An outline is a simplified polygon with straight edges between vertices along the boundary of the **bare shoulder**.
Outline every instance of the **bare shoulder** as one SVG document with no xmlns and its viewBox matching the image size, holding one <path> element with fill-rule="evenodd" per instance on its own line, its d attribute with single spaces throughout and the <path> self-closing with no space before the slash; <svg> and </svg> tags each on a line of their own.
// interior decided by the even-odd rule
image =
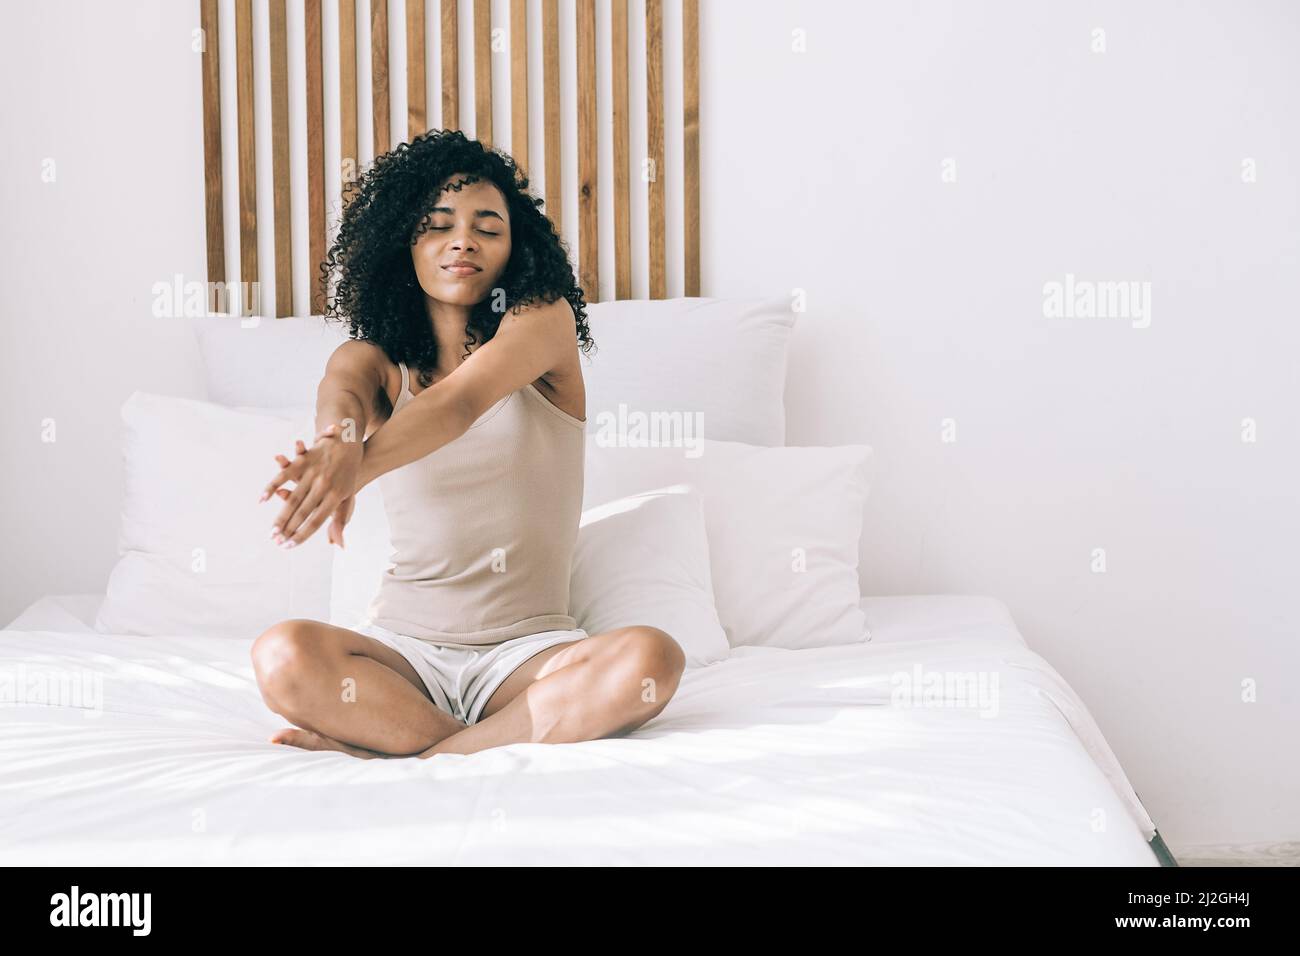
<svg viewBox="0 0 1300 956">
<path fill-rule="evenodd" d="M 553 403 L 578 419 L 585 418 L 585 391 L 577 342 L 577 319 L 571 303 L 564 296 L 560 296 L 548 303 L 539 299 L 516 307 L 508 315 L 515 316 L 514 321 L 537 323 L 549 340 L 555 343 L 558 358 L 554 367 L 533 383 Z"/>
<path fill-rule="evenodd" d="M 517 327 L 527 323 L 555 345 L 555 354 L 566 360 L 571 352 L 576 353 L 576 315 L 570 302 L 561 296 L 551 302 L 536 300 L 515 307 L 506 315 L 510 325 Z M 568 370 L 567 360 L 564 364 L 564 370 Z M 508 322 L 503 320 L 502 326 Z"/>
<path fill-rule="evenodd" d="M 367 340 L 349 338 L 340 344 L 331 355 L 328 368 L 337 366 L 340 370 L 380 373 L 386 365 L 393 365 L 383 349 L 375 343 Z"/>
<path fill-rule="evenodd" d="M 576 316 L 570 303 L 565 297 L 559 296 L 552 302 L 536 299 L 516 305 L 509 310 L 503 318 L 502 326 L 516 326 L 526 323 L 530 326 L 542 329 L 546 334 L 561 338 L 573 338 L 576 327 Z"/>
<path fill-rule="evenodd" d="M 390 416 L 400 384 L 400 371 L 381 346 L 373 342 L 359 339 L 348 339 L 337 347 L 328 360 L 321 386 L 339 387 L 350 391 L 367 401 L 367 413 L 372 420 L 383 420 Z"/>
</svg>

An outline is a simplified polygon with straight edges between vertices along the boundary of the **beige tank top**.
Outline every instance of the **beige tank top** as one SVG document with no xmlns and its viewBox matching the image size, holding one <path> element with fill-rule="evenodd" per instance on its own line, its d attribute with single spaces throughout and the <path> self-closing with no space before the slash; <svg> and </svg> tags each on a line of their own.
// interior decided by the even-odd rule
<svg viewBox="0 0 1300 956">
<path fill-rule="evenodd" d="M 558 409 L 532 383 L 500 399 L 458 438 L 418 460 L 381 475 L 379 481 L 390 528 L 393 551 L 378 593 L 369 606 L 369 618 L 384 628 L 442 645 L 473 649 L 544 631 L 577 628 L 569 612 L 569 580 L 583 497 L 585 422 Z M 407 365 L 399 363 L 403 383 L 393 412 L 394 416 L 412 399 Z"/>
</svg>

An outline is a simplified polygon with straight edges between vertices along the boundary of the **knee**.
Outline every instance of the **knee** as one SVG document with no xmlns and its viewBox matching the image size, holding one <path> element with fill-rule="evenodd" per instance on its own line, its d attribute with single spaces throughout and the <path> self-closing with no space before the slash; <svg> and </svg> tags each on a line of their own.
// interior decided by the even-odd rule
<svg viewBox="0 0 1300 956">
<path fill-rule="evenodd" d="M 314 658 L 319 658 L 319 641 L 312 636 L 312 625 L 316 622 L 300 619 L 291 619 L 276 624 L 264 632 L 253 642 L 250 652 L 255 677 L 265 702 L 275 711 L 282 714 L 299 697 Z"/>
<path fill-rule="evenodd" d="M 686 656 L 679 643 L 662 629 L 644 625 L 626 628 L 621 642 L 619 658 L 637 681 L 640 688 L 642 703 L 653 705 L 652 716 L 662 710 L 676 689 L 686 664 Z"/>
</svg>

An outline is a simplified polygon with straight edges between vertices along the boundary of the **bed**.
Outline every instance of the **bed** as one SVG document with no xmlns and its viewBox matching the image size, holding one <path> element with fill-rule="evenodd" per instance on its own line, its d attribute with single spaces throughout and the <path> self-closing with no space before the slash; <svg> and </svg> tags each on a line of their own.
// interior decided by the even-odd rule
<svg viewBox="0 0 1300 956">
<path fill-rule="evenodd" d="M 444 65 L 456 51 L 455 3 L 441 5 L 442 25 L 408 3 L 406 61 L 387 55 L 386 3 L 372 3 L 370 77 L 355 69 L 357 11 L 352 4 L 302 6 L 273 4 L 269 35 L 252 37 L 247 8 L 203 0 L 207 290 L 234 282 L 256 288 L 259 243 L 274 262 L 271 300 L 193 317 L 203 365 L 207 402 L 138 392 L 124 404 L 126 484 L 118 562 L 103 594 L 51 595 L 33 604 L 0 633 L 0 859 L 13 864 L 616 864 L 1156 865 L 1170 862 L 1147 813 L 1081 699 L 1023 639 L 999 600 L 967 596 L 861 597 L 860 550 L 889 544 L 862 540 L 866 447 L 788 448 L 783 396 L 796 303 L 784 291 L 772 300 L 701 299 L 698 5 L 686 0 L 668 57 L 661 5 L 646 3 L 644 30 L 630 32 L 624 4 L 613 4 L 606 50 L 590 2 L 576 6 L 577 87 L 596 90 L 597 52 L 611 64 L 614 125 L 598 123 L 599 90 L 577 109 L 577 180 L 562 177 L 559 87 L 523 43 L 511 43 L 511 154 L 545 187 L 546 210 L 559 228 L 566 197 L 577 197 L 576 262 L 601 358 L 587 369 L 587 506 L 641 502 L 580 530 L 574 577 L 574 618 L 592 634 L 614 623 L 660 625 L 686 647 L 690 665 L 664 711 L 626 737 L 560 745 L 520 744 L 437 758 L 375 760 L 275 746 L 267 738 L 285 723 L 263 703 L 248 658 L 253 635 L 287 616 L 351 621 L 371 594 L 388 542 L 380 508 L 360 494 L 345 556 L 331 555 L 322 533 L 287 555 L 265 545 L 268 520 L 251 506 L 272 458 L 312 431 L 310 401 L 340 331 L 321 324 L 319 291 L 293 270 L 292 244 L 319 264 L 344 178 L 376 154 L 425 130 L 426 35 L 436 26 Z M 272 108 L 276 162 L 255 165 L 254 46 L 284 66 L 289 36 L 305 41 L 306 210 L 291 202 L 288 111 Z M 915 706 L 898 690 L 937 675 L 996 682 L 995 715 L 958 682 Z M 621 440 L 657 417 L 708 424 L 674 445 L 639 450 Z M 599 269 L 599 195 L 611 200 L 615 233 L 613 268 Z M 278 213 L 259 239 L 256 196 L 264 191 L 307 221 L 303 230 Z M 528 139 L 527 88 L 541 84 L 545 146 Z M 475 137 L 492 143 L 491 80 L 475 101 Z M 389 129 L 388 90 L 408 88 L 409 129 Z M 440 127 L 459 127 L 458 89 L 443 78 Z M 337 134 L 326 135 L 321 87 L 338 79 Z M 614 188 L 602 194 L 593 160 L 603 142 L 614 158 Z M 490 61 L 489 32 L 476 28 L 462 56 L 482 67 Z M 645 108 L 632 109 L 624 78 L 645 67 Z M 645 232 L 630 241 L 632 182 L 645 206 Z M 357 135 L 357 103 L 373 95 L 373 136 Z M 558 56 L 554 5 L 546 5 L 542 44 Z M 240 228 L 224 229 L 223 210 L 237 181 Z M 272 104 L 290 96 L 284 68 L 270 71 Z M 665 84 L 678 87 L 683 112 L 665 123 Z M 631 121 L 644 122 L 647 156 L 628 147 Z M 222 112 L 233 113 L 239 142 L 221 142 Z M 234 46 L 235 75 L 220 68 L 219 45 Z M 665 217 L 669 186 L 685 214 Z M 635 257 L 645 260 L 644 287 L 632 282 Z M 685 478 L 697 497 L 664 492 Z M 618 442 L 601 441 L 608 421 L 618 424 Z M 629 61 L 628 35 L 646 42 Z M 647 546 L 629 548 L 633 524 Z"/>
<path fill-rule="evenodd" d="M 740 646 L 725 661 L 689 670 L 664 712 L 627 737 L 563 745 L 519 744 L 465 756 L 363 761 L 341 753 L 308 753 L 266 741 L 284 722 L 265 708 L 253 680 L 247 643 L 192 635 L 165 638 L 101 634 L 91 627 L 101 595 L 72 595 L 41 598 L 0 633 L 0 655 L 10 673 L 67 675 L 102 694 L 50 703 L 5 704 L 0 730 L 0 858 L 10 865 L 533 864 L 1083 865 L 1148 866 L 1170 863 L 1152 823 L 1083 703 L 1045 660 L 1028 648 L 1001 602 L 965 595 L 863 598 L 870 638 L 856 645 L 793 650 Z M 920 667 L 998 674 L 1000 720 L 985 720 L 974 708 L 891 707 L 890 676 Z"/>
</svg>

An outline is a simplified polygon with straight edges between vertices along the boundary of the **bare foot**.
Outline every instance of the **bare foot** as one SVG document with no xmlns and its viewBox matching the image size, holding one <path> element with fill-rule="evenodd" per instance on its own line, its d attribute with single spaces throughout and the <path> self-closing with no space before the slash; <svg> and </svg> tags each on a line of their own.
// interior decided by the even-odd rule
<svg viewBox="0 0 1300 956">
<path fill-rule="evenodd" d="M 334 750 L 343 752 L 362 759 L 385 758 L 397 756 L 354 746 L 325 735 L 297 728 L 286 728 L 273 735 L 269 740 L 273 743 L 288 745 L 311 751 Z"/>
</svg>

